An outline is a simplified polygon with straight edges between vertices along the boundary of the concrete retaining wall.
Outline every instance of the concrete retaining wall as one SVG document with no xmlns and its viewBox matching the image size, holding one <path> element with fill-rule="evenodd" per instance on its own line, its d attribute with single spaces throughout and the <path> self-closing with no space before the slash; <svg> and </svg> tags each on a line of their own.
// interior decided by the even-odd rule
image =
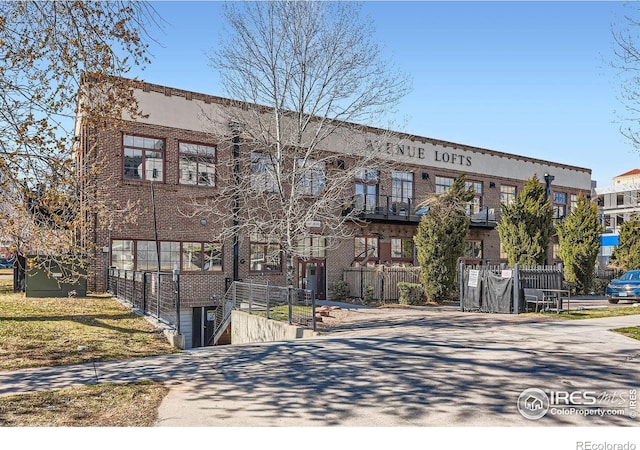
<svg viewBox="0 0 640 450">
<path fill-rule="evenodd" d="M 232 325 L 231 340 L 231 344 L 239 344 L 278 341 L 313 337 L 318 335 L 318 333 L 308 329 L 273 320 L 239 311 L 233 310 L 231 321 Z"/>
</svg>

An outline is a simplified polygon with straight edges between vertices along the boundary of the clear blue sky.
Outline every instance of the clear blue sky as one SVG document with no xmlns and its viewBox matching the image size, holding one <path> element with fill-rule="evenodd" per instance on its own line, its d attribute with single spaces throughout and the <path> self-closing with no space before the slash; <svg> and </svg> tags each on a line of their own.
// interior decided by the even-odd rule
<svg viewBox="0 0 640 450">
<path fill-rule="evenodd" d="M 364 12 L 373 18 L 379 43 L 400 68 L 413 78 L 413 89 L 400 106 L 397 121 L 404 124 L 399 131 L 589 168 L 600 186 L 610 185 L 612 177 L 640 166 L 640 155 L 620 134 L 617 120 L 622 108 L 618 101 L 619 81 L 610 65 L 613 57 L 612 23 L 620 23 L 626 7 L 620 2 L 481 2 L 378 2 L 364 2 Z M 216 46 L 223 18 L 220 2 L 163 2 L 152 3 L 166 23 L 158 39 L 163 46 L 153 45 L 154 62 L 142 72 L 133 73 L 146 81 L 209 94 L 225 96 L 205 53 Z"/>
</svg>

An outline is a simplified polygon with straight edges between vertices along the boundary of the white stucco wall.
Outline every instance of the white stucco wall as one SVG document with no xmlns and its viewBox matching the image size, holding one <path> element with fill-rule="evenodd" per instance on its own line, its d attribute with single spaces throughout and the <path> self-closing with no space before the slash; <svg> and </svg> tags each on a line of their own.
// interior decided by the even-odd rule
<svg viewBox="0 0 640 450">
<path fill-rule="evenodd" d="M 591 170 L 575 166 L 530 158 L 523 156 L 415 136 L 406 135 L 399 141 L 397 136 L 385 138 L 383 133 L 377 132 L 355 133 L 352 127 L 345 127 L 343 131 L 335 134 L 325 142 L 326 149 L 347 154 L 352 153 L 369 152 L 373 148 L 370 142 L 377 142 L 376 147 L 379 156 L 395 161 L 424 166 L 428 168 L 441 168 L 476 174 L 519 180 L 524 180 L 536 175 L 542 181 L 546 172 L 555 177 L 553 185 L 580 189 L 591 191 Z M 136 95 L 143 113 L 149 114 L 149 118 L 139 118 L 138 122 L 148 123 L 177 128 L 223 134 L 228 133 L 228 123 L 233 116 L 243 114 L 239 108 L 224 105 L 215 102 L 207 103 L 199 99 L 189 100 L 183 96 L 166 94 L 161 92 L 137 90 Z"/>
</svg>

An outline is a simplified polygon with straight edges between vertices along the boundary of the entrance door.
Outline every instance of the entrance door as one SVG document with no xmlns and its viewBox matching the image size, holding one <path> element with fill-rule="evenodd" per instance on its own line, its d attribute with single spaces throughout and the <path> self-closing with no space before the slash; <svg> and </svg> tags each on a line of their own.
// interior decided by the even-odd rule
<svg viewBox="0 0 640 450">
<path fill-rule="evenodd" d="M 304 289 L 314 290 L 316 299 L 322 300 L 326 300 L 326 264 L 325 260 L 309 260 L 307 261 L 301 261 L 299 265 L 299 273 L 300 281 L 299 285 Z"/>
<path fill-rule="evenodd" d="M 216 307 L 193 307 L 192 326 L 192 347 L 202 347 L 207 345 L 213 334 L 215 325 L 215 313 Z"/>
</svg>

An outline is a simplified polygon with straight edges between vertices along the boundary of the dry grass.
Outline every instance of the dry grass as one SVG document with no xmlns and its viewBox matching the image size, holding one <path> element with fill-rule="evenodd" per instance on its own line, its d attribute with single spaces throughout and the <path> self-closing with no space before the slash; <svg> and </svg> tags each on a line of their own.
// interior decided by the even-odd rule
<svg viewBox="0 0 640 450">
<path fill-rule="evenodd" d="M 635 326 L 637 327 L 628 327 L 611 330 L 613 331 L 634 339 L 639 340 L 640 340 L 640 326 Z"/>
<path fill-rule="evenodd" d="M 31 367 L 56 366 L 86 362 L 94 359 L 107 360 L 117 360 L 170 353 L 176 351 L 156 328 L 143 318 L 136 315 L 113 298 L 27 298 L 21 293 L 15 294 L 10 291 L 11 280 L 0 280 L 0 370 L 10 370 Z"/>
<path fill-rule="evenodd" d="M 52 427 L 144 427 L 154 425 L 157 417 L 157 409 L 169 389 L 162 384 L 148 381 L 128 384 L 110 384 L 76 387 L 53 391 L 40 392 L 4 397 L 0 397 L 0 427 Z"/>
</svg>

